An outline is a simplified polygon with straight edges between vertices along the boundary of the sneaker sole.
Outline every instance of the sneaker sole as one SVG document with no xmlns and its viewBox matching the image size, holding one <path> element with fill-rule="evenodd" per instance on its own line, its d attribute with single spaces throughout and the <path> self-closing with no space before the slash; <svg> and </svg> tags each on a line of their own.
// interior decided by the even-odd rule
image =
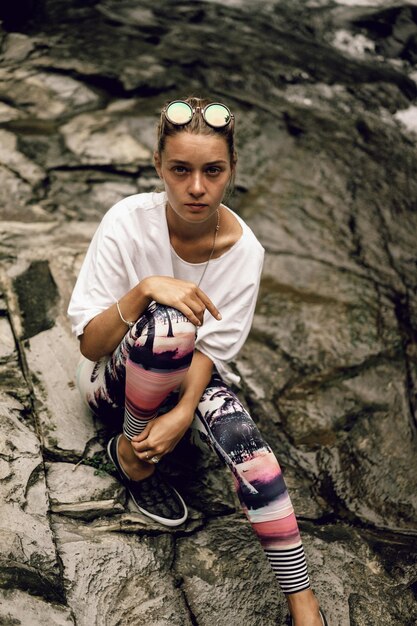
<svg viewBox="0 0 417 626">
<path fill-rule="evenodd" d="M 165 518 L 163 518 L 144 509 L 137 504 L 131 495 L 129 489 L 125 487 L 129 494 L 130 498 L 134 505 L 142 514 L 163 525 L 171 527 L 178 526 L 185 522 L 188 516 L 188 509 L 183 499 L 176 489 L 171 484 L 170 486 L 176 494 L 182 504 L 185 512 L 183 517 L 177 520 L 172 520 Z M 117 465 L 120 465 L 117 458 L 115 462 L 110 450 L 114 437 L 108 442 L 107 449 L 107 454 L 117 471 L 121 479 L 122 484 L 124 484 L 125 480 L 124 476 Z M 116 455 L 117 453 L 117 443 L 120 436 L 117 436 L 116 449 Z"/>
</svg>

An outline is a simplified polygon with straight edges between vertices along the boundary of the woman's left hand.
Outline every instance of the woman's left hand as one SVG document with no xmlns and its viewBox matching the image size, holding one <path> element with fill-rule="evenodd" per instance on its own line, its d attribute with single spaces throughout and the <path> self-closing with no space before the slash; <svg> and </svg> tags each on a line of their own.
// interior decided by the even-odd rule
<svg viewBox="0 0 417 626">
<path fill-rule="evenodd" d="M 150 421 L 141 434 L 134 437 L 131 441 L 132 448 L 139 459 L 146 462 L 152 463 L 151 459 L 156 456 L 159 460 L 164 455 L 172 451 L 184 435 L 191 423 L 192 419 L 187 419 L 182 410 L 177 406 L 170 411 Z"/>
</svg>

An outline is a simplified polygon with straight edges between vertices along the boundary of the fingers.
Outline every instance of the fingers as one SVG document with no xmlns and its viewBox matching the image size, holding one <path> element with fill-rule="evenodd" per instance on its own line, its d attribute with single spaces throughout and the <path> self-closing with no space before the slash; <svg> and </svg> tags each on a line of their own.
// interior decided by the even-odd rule
<svg viewBox="0 0 417 626">
<path fill-rule="evenodd" d="M 219 311 L 210 299 L 201 289 L 197 288 L 197 292 L 199 297 L 202 301 L 207 309 L 215 319 L 219 320 L 223 319 Z"/>
<path fill-rule="evenodd" d="M 158 446 L 152 446 L 148 440 L 144 440 L 138 441 L 138 437 L 142 437 L 143 433 L 140 435 L 135 437 L 131 440 L 131 444 L 135 455 L 138 459 L 144 462 L 153 463 L 152 458 L 157 456 L 158 460 L 162 457 L 164 453 Z"/>
<path fill-rule="evenodd" d="M 170 306 L 172 306 L 180 311 L 196 326 L 201 326 L 206 308 L 215 319 L 220 320 L 221 314 L 207 295 L 194 283 L 169 277 L 157 276 L 153 276 L 145 279 L 150 287 L 147 291 L 146 295 L 157 302 Z"/>
<path fill-rule="evenodd" d="M 149 448 L 141 452 L 137 452 L 135 449 L 134 452 L 137 458 L 143 462 L 146 462 L 152 464 L 156 461 L 152 461 L 152 459 L 156 457 L 158 461 L 162 458 L 163 454 L 162 452 L 156 452 L 153 448 Z"/>
<path fill-rule="evenodd" d="M 145 428 L 140 434 L 136 435 L 131 440 L 138 443 L 144 441 L 148 436 L 149 432 L 149 428 Z"/>
<path fill-rule="evenodd" d="M 181 303 L 181 308 L 177 307 L 187 318 L 190 322 L 197 326 L 201 326 L 203 319 L 205 307 L 200 307 L 200 311 L 195 311 L 187 305 Z"/>
<path fill-rule="evenodd" d="M 152 465 L 157 462 L 159 462 L 163 455 L 161 453 L 157 454 L 155 454 L 151 451 L 150 450 L 144 452 L 140 458 L 138 454 L 137 456 L 144 462 L 146 462 Z M 158 459 L 158 461 L 152 460 L 153 459 Z"/>
<path fill-rule="evenodd" d="M 136 436 L 131 440 L 131 444 L 135 451 L 136 452 L 142 452 L 146 450 L 150 447 L 148 442 L 144 440 L 147 438 L 145 437 L 144 439 L 143 434 Z M 139 437 L 141 437 L 140 441 Z"/>
<path fill-rule="evenodd" d="M 202 325 L 205 311 L 208 310 L 215 319 L 220 320 L 222 319 L 221 314 L 207 295 L 200 289 L 197 286 L 193 285 L 193 290 L 187 294 L 187 298 L 180 302 L 176 307 L 194 324 L 198 326 Z"/>
</svg>

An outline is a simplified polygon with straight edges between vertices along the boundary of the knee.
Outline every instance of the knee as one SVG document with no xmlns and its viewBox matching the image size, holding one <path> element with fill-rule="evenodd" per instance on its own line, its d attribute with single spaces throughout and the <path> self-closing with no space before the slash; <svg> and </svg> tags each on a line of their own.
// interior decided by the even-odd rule
<svg viewBox="0 0 417 626">
<path fill-rule="evenodd" d="M 240 453 L 244 451 L 251 452 L 271 449 L 263 437 L 258 428 L 245 409 L 242 406 L 241 409 L 234 412 L 229 412 L 213 423 L 213 430 L 217 431 L 216 435 L 227 442 L 226 446 Z"/>
<path fill-rule="evenodd" d="M 130 359 L 134 361 L 141 358 L 139 355 L 143 353 L 143 348 L 148 353 L 165 353 L 170 354 L 176 358 L 186 357 L 192 354 L 195 348 L 196 328 L 180 311 L 174 308 L 156 303 L 153 303 L 145 312 L 144 316 L 139 321 L 140 327 L 140 335 L 136 337 L 134 346 L 130 353 Z M 140 324 L 143 318 L 146 318 L 146 324 Z"/>
<path fill-rule="evenodd" d="M 173 307 L 157 304 L 153 314 L 158 335 L 172 337 L 172 336 L 189 335 L 195 338 L 196 334 L 196 326 L 179 310 Z"/>
</svg>

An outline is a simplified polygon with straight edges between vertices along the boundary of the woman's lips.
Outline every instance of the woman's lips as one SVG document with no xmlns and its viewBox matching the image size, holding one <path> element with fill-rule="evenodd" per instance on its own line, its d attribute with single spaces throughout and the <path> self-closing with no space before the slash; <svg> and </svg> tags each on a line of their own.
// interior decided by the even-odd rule
<svg viewBox="0 0 417 626">
<path fill-rule="evenodd" d="M 208 206 L 209 205 L 198 203 L 187 203 L 186 206 L 195 210 L 201 210 Z"/>
</svg>

